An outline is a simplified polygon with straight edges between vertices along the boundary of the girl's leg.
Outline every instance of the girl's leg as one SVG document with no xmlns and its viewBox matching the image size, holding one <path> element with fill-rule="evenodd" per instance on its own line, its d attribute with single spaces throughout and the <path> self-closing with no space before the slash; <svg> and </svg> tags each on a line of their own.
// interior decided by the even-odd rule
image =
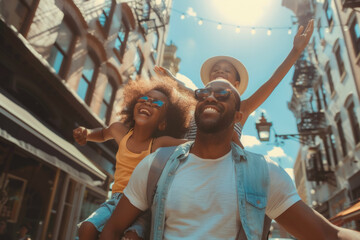
<svg viewBox="0 0 360 240">
<path fill-rule="evenodd" d="M 79 240 L 97 240 L 98 238 L 99 232 L 92 223 L 88 222 L 83 222 L 80 227 L 79 230 Z"/>
</svg>

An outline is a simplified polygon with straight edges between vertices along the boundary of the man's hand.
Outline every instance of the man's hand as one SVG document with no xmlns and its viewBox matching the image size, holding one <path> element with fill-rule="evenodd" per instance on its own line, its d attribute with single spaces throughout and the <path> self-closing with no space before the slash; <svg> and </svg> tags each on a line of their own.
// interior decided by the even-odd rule
<svg viewBox="0 0 360 240">
<path fill-rule="evenodd" d="M 139 237 L 135 231 L 128 231 L 128 233 L 127 231 L 121 239 L 122 240 L 143 240 L 143 238 Z"/>
<path fill-rule="evenodd" d="M 313 19 L 309 21 L 305 30 L 304 32 L 304 26 L 300 26 L 297 33 L 294 38 L 293 45 L 293 49 L 297 51 L 302 52 L 307 45 L 310 39 L 314 29 L 314 19 Z"/>
<path fill-rule="evenodd" d="M 88 130 L 86 128 L 82 127 L 79 127 L 73 130 L 73 136 L 75 140 L 78 144 L 82 146 L 86 144 L 87 140 Z"/>
</svg>

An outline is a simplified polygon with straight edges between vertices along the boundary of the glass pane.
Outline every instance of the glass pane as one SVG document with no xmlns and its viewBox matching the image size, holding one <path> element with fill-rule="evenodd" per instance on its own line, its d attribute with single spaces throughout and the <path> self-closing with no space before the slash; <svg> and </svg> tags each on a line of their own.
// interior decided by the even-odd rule
<svg viewBox="0 0 360 240">
<path fill-rule="evenodd" d="M 85 99 L 88 87 L 88 83 L 84 78 L 83 76 L 80 80 L 77 92 L 80 98 L 82 98 L 84 101 Z"/>
<path fill-rule="evenodd" d="M 115 43 L 115 47 L 118 51 L 119 50 L 121 49 L 121 45 L 122 43 L 119 38 L 120 37 L 117 37 Z"/>
<path fill-rule="evenodd" d="M 49 64 L 52 65 L 54 69 L 57 74 L 60 72 L 61 67 L 64 57 L 62 53 L 55 47 L 57 46 L 53 46 L 51 50 L 50 56 L 49 59 Z"/>
<path fill-rule="evenodd" d="M 102 13 L 99 18 L 99 21 L 102 26 L 105 26 L 106 22 L 109 17 L 110 11 L 110 7 L 105 7 L 107 8 L 104 8 Z"/>
<path fill-rule="evenodd" d="M 360 29 L 358 23 L 356 23 L 354 27 L 354 31 L 357 38 L 360 38 Z"/>
<path fill-rule="evenodd" d="M 111 85 L 109 84 L 107 84 L 104 95 L 104 101 L 108 104 L 109 104 L 112 96 L 113 89 Z"/>
<path fill-rule="evenodd" d="M 84 76 L 85 76 L 88 81 L 91 81 L 93 76 L 95 65 L 93 61 L 90 57 L 87 57 L 85 61 L 84 68 L 83 67 L 83 72 L 82 72 Z"/>
<path fill-rule="evenodd" d="M 63 22 L 60 27 L 59 33 L 56 41 L 57 43 L 63 51 L 63 52 L 67 53 L 69 49 L 71 41 L 73 37 L 73 33 L 72 32 L 68 26 L 65 22 Z"/>
<path fill-rule="evenodd" d="M 154 35 L 154 36 L 152 45 L 154 50 L 156 50 L 158 45 L 158 36 L 156 32 Z"/>
<path fill-rule="evenodd" d="M 108 107 L 104 102 L 103 102 L 100 109 L 99 116 L 103 121 L 106 121 L 106 115 Z"/>
<path fill-rule="evenodd" d="M 141 60 L 139 51 L 138 49 L 135 55 L 134 61 L 133 63 L 137 73 L 138 71 L 139 73 L 141 62 Z"/>
</svg>

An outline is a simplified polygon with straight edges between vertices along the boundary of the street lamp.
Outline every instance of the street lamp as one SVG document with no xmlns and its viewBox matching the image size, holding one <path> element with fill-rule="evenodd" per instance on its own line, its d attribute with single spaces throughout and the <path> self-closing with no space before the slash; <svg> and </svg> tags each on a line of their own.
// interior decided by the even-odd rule
<svg viewBox="0 0 360 240">
<path fill-rule="evenodd" d="M 256 128 L 258 132 L 259 140 L 262 141 L 269 141 L 270 137 L 270 129 L 272 125 L 272 123 L 271 122 L 267 122 L 267 120 L 265 117 L 263 111 L 260 118 L 256 124 Z"/>
</svg>

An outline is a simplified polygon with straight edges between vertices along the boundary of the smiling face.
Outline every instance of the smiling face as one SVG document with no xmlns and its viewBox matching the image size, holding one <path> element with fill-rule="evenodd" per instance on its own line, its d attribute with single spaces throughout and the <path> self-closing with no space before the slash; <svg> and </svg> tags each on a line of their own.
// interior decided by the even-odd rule
<svg viewBox="0 0 360 240">
<path fill-rule="evenodd" d="M 235 120 L 235 114 L 237 113 L 236 106 L 236 99 L 234 94 L 230 94 L 229 98 L 223 101 L 219 101 L 214 97 L 214 93 L 203 100 L 198 102 L 195 112 L 195 121 L 199 130 L 204 133 L 215 133 L 225 129 L 231 127 Z M 210 88 L 214 91 L 228 89 L 232 85 L 224 81 L 215 81 L 208 84 L 206 88 Z"/>
<path fill-rule="evenodd" d="M 228 80 L 233 86 L 238 87 L 238 86 L 240 83 L 237 70 L 235 68 L 230 62 L 223 60 L 216 62 L 211 69 L 210 74 L 210 81 L 212 81 L 218 78 L 220 78 Z"/>
<path fill-rule="evenodd" d="M 157 90 L 151 90 L 144 95 L 148 98 L 143 98 L 135 104 L 134 111 L 134 115 L 135 125 L 147 125 L 150 127 L 154 127 L 154 130 L 158 129 L 163 131 L 162 127 L 165 123 L 165 118 L 167 106 L 169 105 L 169 100 L 165 94 Z M 156 103 L 157 99 L 164 103 L 161 107 Z M 148 101 L 144 101 L 144 99 L 149 99 Z"/>
</svg>

